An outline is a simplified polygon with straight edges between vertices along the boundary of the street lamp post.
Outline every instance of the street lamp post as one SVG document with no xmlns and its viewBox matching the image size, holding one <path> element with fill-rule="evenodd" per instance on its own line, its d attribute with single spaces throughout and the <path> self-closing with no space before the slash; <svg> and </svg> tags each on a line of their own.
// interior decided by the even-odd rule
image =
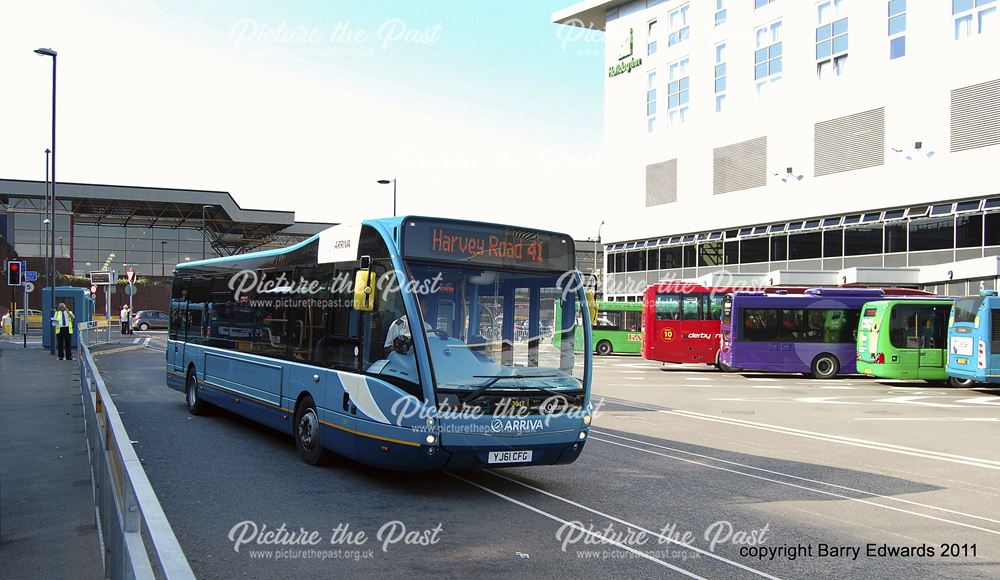
<svg viewBox="0 0 1000 580">
<path fill-rule="evenodd" d="M 57 276 L 55 264 L 55 216 L 56 194 L 56 104 L 57 52 L 50 48 L 40 48 L 33 51 L 38 55 L 52 57 L 52 104 L 51 127 L 51 201 L 49 215 L 53 233 L 50 244 L 50 268 L 49 277 L 51 306 L 54 310 L 55 302 L 55 284 Z M 48 324 L 50 335 L 50 355 L 56 355 L 55 338 L 55 328 Z"/>
<path fill-rule="evenodd" d="M 44 259 L 43 263 L 46 283 L 50 288 L 55 286 L 52 279 L 52 271 L 50 267 L 49 256 L 49 243 L 48 239 L 51 220 L 49 219 L 50 209 L 49 163 L 51 151 L 47 148 L 45 151 L 45 203 L 44 207 L 45 217 L 43 221 L 44 232 L 45 236 L 43 240 L 44 246 Z M 53 302 L 52 307 L 54 307 L 54 297 Z M 43 325 L 43 333 L 45 328 Z"/>
<path fill-rule="evenodd" d="M 386 179 L 381 179 L 377 181 L 377 183 L 385 185 L 392 183 L 393 187 L 393 217 L 395 217 L 397 212 L 397 193 L 396 184 L 397 182 L 396 177 L 390 180 Z"/>
<path fill-rule="evenodd" d="M 165 256 L 164 258 L 165 247 L 168 242 L 166 241 L 161 241 L 161 277 L 165 277 Z"/>
<path fill-rule="evenodd" d="M 210 205 L 202 205 L 202 234 L 203 238 L 202 249 L 202 260 L 206 259 L 206 248 L 207 227 L 205 215 L 205 210 L 214 207 Z"/>
<path fill-rule="evenodd" d="M 595 270 L 599 270 L 597 263 L 598 247 L 601 243 L 601 231 L 605 222 L 603 219 L 599 226 L 597 236 L 596 243 L 594 247 L 594 260 L 595 260 L 594 264 Z"/>
</svg>

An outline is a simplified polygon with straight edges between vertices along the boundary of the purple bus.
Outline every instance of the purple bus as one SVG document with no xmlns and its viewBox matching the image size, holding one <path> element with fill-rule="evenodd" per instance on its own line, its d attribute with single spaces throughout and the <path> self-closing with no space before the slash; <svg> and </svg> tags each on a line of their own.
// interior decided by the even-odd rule
<svg viewBox="0 0 1000 580">
<path fill-rule="evenodd" d="M 749 370 L 788 373 L 806 373 L 821 379 L 856 373 L 856 338 L 861 308 L 866 301 L 876 300 L 889 295 L 928 294 L 924 292 L 898 289 L 848 288 L 815 288 L 797 294 L 738 292 L 727 295 L 723 303 L 720 365 L 724 370 L 743 371 Z"/>
</svg>

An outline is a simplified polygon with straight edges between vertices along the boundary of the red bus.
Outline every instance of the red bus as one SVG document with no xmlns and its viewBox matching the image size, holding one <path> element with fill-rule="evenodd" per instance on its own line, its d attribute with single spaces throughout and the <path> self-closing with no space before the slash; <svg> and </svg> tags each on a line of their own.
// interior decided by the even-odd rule
<svg viewBox="0 0 1000 580">
<path fill-rule="evenodd" d="M 671 281 L 650 285 L 644 292 L 642 314 L 642 355 L 646 360 L 675 363 L 700 363 L 717 366 L 721 337 L 721 317 L 723 298 L 730 292 L 751 290 L 773 292 L 802 293 L 806 287 L 773 287 L 755 288 L 748 286 L 705 286 L 689 282 Z M 933 295 L 929 292 L 900 288 L 884 288 L 885 295 Z"/>
<path fill-rule="evenodd" d="M 721 316 L 723 299 L 727 293 L 742 290 L 764 290 L 758 288 L 719 286 L 715 287 L 680 281 L 671 281 L 651 285 L 644 291 L 642 316 L 643 328 L 642 355 L 646 360 L 675 363 L 700 363 L 716 365 L 721 336 Z"/>
</svg>

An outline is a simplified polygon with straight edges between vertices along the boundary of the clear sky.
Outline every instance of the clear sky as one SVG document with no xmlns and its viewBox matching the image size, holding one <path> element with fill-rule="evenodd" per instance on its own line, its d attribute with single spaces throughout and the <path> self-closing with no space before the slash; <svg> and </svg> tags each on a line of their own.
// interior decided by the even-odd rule
<svg viewBox="0 0 1000 580">
<path fill-rule="evenodd" d="M 603 36 L 551 24 L 550 13 L 573 3 L 569 0 L 308 1 L 284 2 L 127 0 L 85 3 L 55 1 L 5 2 L 0 7 L 0 178 L 43 179 L 45 148 L 49 145 L 50 63 L 31 50 L 49 46 L 59 51 L 58 179 L 64 181 L 225 190 L 244 207 L 295 210 L 299 220 L 343 222 L 392 214 L 391 187 L 375 184 L 377 179 L 398 177 L 399 212 L 507 222 L 564 230 L 580 238 L 595 235 L 603 212 L 596 200 L 604 197 L 600 157 L 603 117 Z"/>
</svg>

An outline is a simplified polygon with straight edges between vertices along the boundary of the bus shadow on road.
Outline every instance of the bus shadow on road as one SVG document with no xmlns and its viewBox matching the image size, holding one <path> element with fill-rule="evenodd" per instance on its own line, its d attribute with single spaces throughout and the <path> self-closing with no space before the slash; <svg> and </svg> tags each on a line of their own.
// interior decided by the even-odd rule
<svg viewBox="0 0 1000 580">
<path fill-rule="evenodd" d="M 648 478 L 659 479 L 668 484 L 675 501 L 705 501 L 705 496 L 687 497 L 692 490 L 703 493 L 698 482 L 713 481 L 716 486 L 720 480 L 746 481 L 751 486 L 743 485 L 740 489 L 751 490 L 758 502 L 777 502 L 811 500 L 869 500 L 878 496 L 901 496 L 941 490 L 939 486 L 858 469 L 777 458 L 698 445 L 601 428 L 594 430 L 581 461 L 584 465 L 605 461 L 605 471 L 629 467 L 641 467 Z M 529 477 L 533 474 L 524 470 L 521 475 Z M 612 485 L 628 485 L 627 480 L 617 483 Z"/>
</svg>

